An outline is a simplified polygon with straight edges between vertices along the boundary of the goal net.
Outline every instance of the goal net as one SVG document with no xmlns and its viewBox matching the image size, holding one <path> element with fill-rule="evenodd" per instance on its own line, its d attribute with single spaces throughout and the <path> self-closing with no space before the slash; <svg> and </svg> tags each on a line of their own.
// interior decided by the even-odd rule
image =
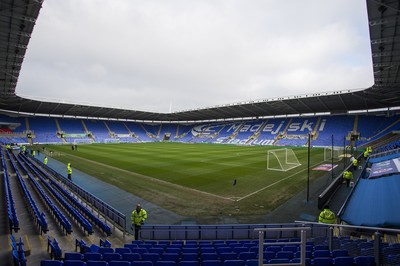
<svg viewBox="0 0 400 266">
<path fill-rule="evenodd" d="M 74 145 L 79 144 L 91 144 L 92 142 L 92 140 L 88 138 L 84 139 L 74 139 L 73 142 Z"/>
<path fill-rule="evenodd" d="M 292 149 L 284 148 L 282 149 L 268 150 L 267 157 L 267 170 L 287 171 L 297 167 L 301 165 Z"/>
<path fill-rule="evenodd" d="M 116 138 L 108 138 L 104 139 L 104 142 L 105 144 L 110 143 L 120 143 L 120 139 Z"/>
<path fill-rule="evenodd" d="M 334 146 L 332 150 L 332 147 L 325 147 L 324 150 L 324 161 L 332 161 L 333 158 L 333 161 L 341 161 L 344 156 L 344 148 L 342 147 L 336 147 Z M 349 158 L 349 155 L 348 156 Z"/>
</svg>

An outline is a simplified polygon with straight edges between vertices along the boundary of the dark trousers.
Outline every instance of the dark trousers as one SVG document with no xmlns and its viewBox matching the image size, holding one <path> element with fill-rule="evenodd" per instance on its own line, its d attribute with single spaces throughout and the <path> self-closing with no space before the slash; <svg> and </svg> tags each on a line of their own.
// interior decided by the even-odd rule
<svg viewBox="0 0 400 266">
<path fill-rule="evenodd" d="M 71 174 L 68 174 L 68 179 L 71 180 L 72 180 Z"/>
<path fill-rule="evenodd" d="M 141 228 L 141 225 L 136 225 L 135 223 L 134 228 L 135 236 L 135 240 L 139 240 L 139 232 Z"/>
</svg>

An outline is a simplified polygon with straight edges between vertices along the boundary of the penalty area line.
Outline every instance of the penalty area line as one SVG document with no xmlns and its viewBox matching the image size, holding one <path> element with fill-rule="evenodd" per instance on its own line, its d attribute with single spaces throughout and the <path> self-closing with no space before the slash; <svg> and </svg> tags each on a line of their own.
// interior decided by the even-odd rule
<svg viewBox="0 0 400 266">
<path fill-rule="evenodd" d="M 257 190 L 242 197 L 237 199 L 236 201 L 240 201 L 256 194 L 262 191 L 288 179 L 308 169 L 304 169 L 287 177 L 279 180 L 269 185 Z M 314 167 L 320 164 L 325 161 L 322 161 L 318 163 L 313 165 L 312 167 Z"/>
</svg>

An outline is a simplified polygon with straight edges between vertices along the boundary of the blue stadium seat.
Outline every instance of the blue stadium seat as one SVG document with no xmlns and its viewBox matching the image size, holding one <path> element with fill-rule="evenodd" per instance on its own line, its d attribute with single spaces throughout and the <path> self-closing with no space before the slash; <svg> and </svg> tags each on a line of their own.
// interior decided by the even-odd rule
<svg viewBox="0 0 400 266">
<path fill-rule="evenodd" d="M 162 248 L 150 247 L 152 248 L 149 248 L 148 252 L 151 253 L 158 253 L 160 255 L 164 253 L 164 249 Z"/>
<path fill-rule="evenodd" d="M 301 254 L 301 251 L 298 251 L 294 253 L 294 258 L 300 258 Z M 306 251 L 306 258 L 310 258 L 311 260 L 312 256 L 312 252 L 310 251 Z"/>
<path fill-rule="evenodd" d="M 127 253 L 132 253 L 132 252 L 129 248 L 125 247 L 124 248 L 120 247 L 116 247 L 118 248 L 115 248 L 115 253 L 118 253 L 122 255 L 122 254 Z"/>
<path fill-rule="evenodd" d="M 122 255 L 122 260 L 128 261 L 132 262 L 133 261 L 141 260 L 141 255 L 138 253 L 125 253 L 123 254 Z"/>
<path fill-rule="evenodd" d="M 138 247 L 139 248 L 135 248 L 131 249 L 132 253 L 138 253 L 142 255 L 144 253 L 148 253 L 148 252 L 146 248 L 142 248 Z"/>
<path fill-rule="evenodd" d="M 184 246 L 182 249 L 182 253 L 198 253 L 198 248 L 196 247 L 188 247 Z"/>
<path fill-rule="evenodd" d="M 285 258 L 279 258 L 281 259 L 275 258 L 277 259 L 272 259 L 267 262 L 270 264 L 285 264 L 289 263 L 290 260 Z"/>
<path fill-rule="evenodd" d="M 228 252 L 224 253 L 220 253 L 219 255 L 220 259 L 224 261 L 227 260 L 236 260 L 238 256 L 236 253 L 232 252 Z"/>
<path fill-rule="evenodd" d="M 317 257 L 312 260 L 312 264 L 315 266 L 331 266 L 333 262 L 332 258 L 328 257 Z"/>
<path fill-rule="evenodd" d="M 147 243 L 142 243 L 144 244 L 139 244 L 140 249 L 141 248 L 145 248 L 148 252 L 149 250 L 149 249 L 153 247 L 153 244 Z"/>
<path fill-rule="evenodd" d="M 257 259 L 251 259 L 246 261 L 246 266 L 258 266 L 259 264 L 259 260 Z"/>
<path fill-rule="evenodd" d="M 335 258 L 336 257 L 344 257 L 349 256 L 348 250 L 342 249 L 334 249 L 336 250 L 332 250 L 331 255 L 331 256 Z"/>
<path fill-rule="evenodd" d="M 166 252 L 161 255 L 161 259 L 164 261 L 172 261 L 177 262 L 179 260 L 180 256 L 178 253 L 168 253 Z"/>
<path fill-rule="evenodd" d="M 275 258 L 285 258 L 291 260 L 294 256 L 293 252 L 291 251 L 278 251 L 275 256 L 277 257 Z"/>
<path fill-rule="evenodd" d="M 167 246 L 168 246 L 172 243 L 171 242 L 170 240 L 161 240 L 157 243 L 160 245 L 161 244 Z"/>
<path fill-rule="evenodd" d="M 263 253 L 263 256 L 264 260 L 270 261 L 268 260 L 275 258 L 275 252 L 273 251 L 266 251 Z"/>
<path fill-rule="evenodd" d="M 181 261 L 180 263 L 179 261 L 179 266 L 198 266 L 199 264 L 199 262 L 197 261 Z"/>
<path fill-rule="evenodd" d="M 325 245 L 315 245 L 314 247 L 314 251 L 321 250 L 329 250 L 329 246 Z"/>
<path fill-rule="evenodd" d="M 103 260 L 108 262 L 113 261 L 121 261 L 122 259 L 122 255 L 118 253 L 104 253 L 102 254 L 103 256 Z"/>
<path fill-rule="evenodd" d="M 201 265 L 202 266 L 221 266 L 221 261 L 217 259 L 212 259 L 214 260 L 202 260 Z"/>
<path fill-rule="evenodd" d="M 258 246 L 253 246 L 249 248 L 249 252 L 256 252 L 254 253 L 258 254 L 259 248 Z"/>
<path fill-rule="evenodd" d="M 211 253 L 200 253 L 200 259 L 203 260 L 215 260 L 219 258 L 217 253 L 215 252 Z"/>
<path fill-rule="evenodd" d="M 224 246 L 220 247 L 217 247 L 216 250 L 218 254 L 224 253 L 233 252 L 232 248 L 228 246 Z"/>
<path fill-rule="evenodd" d="M 247 261 L 247 260 L 251 259 L 255 259 L 257 256 L 258 255 L 254 252 L 243 252 L 239 253 L 238 259 Z"/>
<path fill-rule="evenodd" d="M 156 261 L 155 265 L 153 266 L 176 266 L 177 263 L 174 261 Z"/>
<path fill-rule="evenodd" d="M 182 249 L 177 247 L 173 247 L 173 244 L 171 244 L 165 251 L 165 252 L 170 253 L 174 253 L 181 254 L 182 250 Z"/>
<path fill-rule="evenodd" d="M 164 250 L 170 245 L 168 244 L 163 243 L 165 244 L 163 244 L 159 242 L 158 244 L 154 244 L 153 247 L 154 248 L 160 248 Z"/>
<path fill-rule="evenodd" d="M 64 261 L 64 266 L 86 266 L 86 262 L 78 260 L 64 260 L 63 263 Z"/>
<path fill-rule="evenodd" d="M 113 253 L 115 252 L 113 248 L 109 247 L 99 247 L 97 251 L 97 252 L 102 254 L 107 253 Z"/>
<path fill-rule="evenodd" d="M 182 253 L 181 256 L 181 260 L 184 261 L 198 261 L 199 257 L 198 253 Z"/>
<path fill-rule="evenodd" d="M 63 266 L 63 262 L 62 261 L 54 260 L 42 260 L 40 265 L 43 266 Z"/>
<path fill-rule="evenodd" d="M 282 251 L 290 251 L 294 253 L 298 251 L 298 247 L 293 245 L 289 246 L 284 246 L 282 247 Z"/>
<path fill-rule="evenodd" d="M 323 257 L 329 257 L 331 256 L 331 252 L 328 250 L 317 250 L 313 252 L 313 256 L 314 258 Z"/>
<path fill-rule="evenodd" d="M 128 261 L 110 261 L 109 263 L 108 261 L 108 266 L 131 266 L 131 263 Z"/>
<path fill-rule="evenodd" d="M 353 257 L 346 256 L 348 257 L 337 257 L 333 259 L 334 265 L 337 266 L 353 266 L 354 261 Z"/>
<path fill-rule="evenodd" d="M 133 248 L 137 248 L 139 246 L 136 244 L 131 244 L 127 243 L 123 245 L 125 246 L 123 247 L 128 248 L 132 251 Z"/>
<path fill-rule="evenodd" d="M 292 258 L 294 259 L 290 260 L 290 263 L 299 263 L 301 262 L 300 258 Z M 305 263 L 306 261 L 306 266 L 311 266 L 311 260 L 310 258 L 306 258 Z"/>
<path fill-rule="evenodd" d="M 373 242 L 360 242 L 362 243 L 358 243 L 358 247 L 360 250 L 363 249 L 369 248 L 373 248 Z"/>
<path fill-rule="evenodd" d="M 235 247 L 233 248 L 233 252 L 234 252 L 238 254 L 242 252 L 248 252 L 249 250 L 249 248 L 241 246 L 237 246 L 239 247 Z"/>
<path fill-rule="evenodd" d="M 279 246 L 267 246 L 264 251 L 271 251 L 277 253 L 277 252 L 282 250 L 283 249 Z"/>
<path fill-rule="evenodd" d="M 130 264 L 133 266 L 153 266 L 153 262 L 151 261 L 134 261 Z"/>
<path fill-rule="evenodd" d="M 225 266 L 243 266 L 245 265 L 245 261 L 243 260 L 225 260 L 223 264 Z"/>
<path fill-rule="evenodd" d="M 86 262 L 86 266 L 108 266 L 108 263 L 104 261 L 94 260 L 90 260 Z"/>
<path fill-rule="evenodd" d="M 358 256 L 354 258 L 354 262 L 356 266 L 375 266 L 375 260 L 373 256 Z"/>
<path fill-rule="evenodd" d="M 143 253 L 142 256 L 142 260 L 146 261 L 150 261 L 154 263 L 158 260 L 159 260 L 160 256 L 158 253 Z"/>
<path fill-rule="evenodd" d="M 83 260 L 83 255 L 81 253 L 75 252 L 65 252 L 64 255 L 64 260 Z"/>
<path fill-rule="evenodd" d="M 99 242 L 100 242 L 100 246 L 103 247 L 111 247 L 111 242 L 110 241 L 106 239 L 107 240 L 100 239 Z"/>
<path fill-rule="evenodd" d="M 204 247 L 200 247 L 200 253 L 212 253 L 216 252 L 215 248 L 211 246 L 202 246 Z"/>
<path fill-rule="evenodd" d="M 98 261 L 102 260 L 102 255 L 101 253 L 93 252 L 88 252 L 83 254 L 83 260 L 87 261 L 91 260 L 89 261 Z"/>
</svg>

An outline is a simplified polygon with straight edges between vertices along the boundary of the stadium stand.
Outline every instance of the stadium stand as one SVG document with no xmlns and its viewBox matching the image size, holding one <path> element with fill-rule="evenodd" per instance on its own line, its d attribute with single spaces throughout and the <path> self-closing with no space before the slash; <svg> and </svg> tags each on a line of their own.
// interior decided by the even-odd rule
<svg viewBox="0 0 400 266">
<path fill-rule="evenodd" d="M 4 196 L 1 200 L 4 211 L 0 222 L 2 233 L 9 242 L 1 241 L 0 262 L 6 265 L 197 265 L 259 265 L 260 259 L 264 263 L 301 263 L 305 265 L 400 265 L 399 248 L 399 218 L 396 204 L 399 198 L 398 169 L 391 172 L 378 167 L 381 163 L 393 165 L 398 160 L 399 128 L 398 100 L 400 96 L 398 72 L 399 21 L 398 2 L 393 0 L 383 1 L 367 0 L 374 79 L 374 85 L 364 90 L 356 90 L 246 102 L 237 104 L 165 114 L 72 104 L 54 103 L 21 98 L 15 94 L 16 84 L 27 47 L 43 1 L 3 0 L 1 13 L 6 19 L 0 20 L 0 29 L 5 37 L 1 42 L 0 60 L 3 66 L 0 81 L 0 103 L 5 114 L 0 115 L 0 141 L 2 145 L 1 186 Z M 360 163 L 361 169 L 356 169 L 354 186 L 344 193 L 340 171 L 335 172 L 336 177 L 318 200 L 318 204 L 328 202 L 339 210 L 339 224 L 329 226 L 306 221 L 273 224 L 269 223 L 242 225 L 145 225 L 142 234 L 143 240 L 133 242 L 132 235 L 126 234 L 126 217 L 82 188 L 67 180 L 57 171 L 41 164 L 37 159 L 18 154 L 11 144 L 53 143 L 57 144 L 72 143 L 78 139 L 86 139 L 92 142 L 139 142 L 174 141 L 178 142 L 253 145 L 278 145 L 305 146 L 307 134 L 312 134 L 314 146 L 346 146 L 353 136 L 360 147 L 373 146 L 374 153 L 366 160 Z M 299 199 L 295 198 L 285 204 L 297 212 Z M 301 239 L 296 227 L 306 227 L 306 242 Z M 96 209 L 99 216 L 106 217 L 104 222 L 91 212 L 89 208 Z M 41 252 L 46 244 L 42 234 L 47 234 L 47 254 Z M 31 253 L 25 237 L 26 233 L 33 244 Z M 367 111 L 368 115 L 350 113 L 359 110 Z M 277 210 L 273 212 L 276 219 L 280 215 Z M 91 118 L 94 114 L 105 119 Z M 107 224 L 113 222 L 113 231 Z M 301 117 L 308 113 L 314 116 Z M 368 218 L 364 213 L 373 213 Z M 331 112 L 321 116 L 320 112 Z M 77 239 L 71 245 L 71 238 Z"/>
<path fill-rule="evenodd" d="M 29 127 L 34 137 L 34 142 L 43 143 L 43 142 L 48 143 L 63 143 L 61 137 L 61 135 L 57 127 L 55 122 L 55 118 L 43 117 L 35 117 L 34 119 L 26 118 L 29 122 Z"/>
<path fill-rule="evenodd" d="M 388 118 L 360 116 L 345 116 L 341 115 L 329 117 L 324 116 L 304 119 L 298 118 L 253 120 L 237 123 L 210 123 L 186 125 L 185 132 L 181 133 L 177 130 L 183 127 L 177 124 L 169 124 L 165 127 L 160 126 L 156 128 L 134 123 L 118 121 L 62 119 L 58 129 L 54 119 L 39 117 L 29 118 L 33 136 L 31 140 L 35 143 L 68 143 L 72 144 L 96 142 L 100 143 L 109 142 L 152 142 L 165 141 L 168 135 L 168 142 L 201 143 L 256 145 L 305 146 L 308 142 L 308 135 L 312 134 L 312 146 L 332 146 L 332 139 L 335 146 L 343 146 L 343 142 L 348 143 L 353 133 L 358 136 L 357 146 L 372 145 L 385 139 L 390 142 L 395 142 L 400 128 L 399 117 L 395 116 Z M 26 139 L 17 142 L 14 137 L 14 143 L 26 143 Z M 87 132 L 82 126 L 87 124 Z M 5 140 L 10 143 L 12 139 Z M 35 125 L 42 125 L 40 128 Z"/>
</svg>

